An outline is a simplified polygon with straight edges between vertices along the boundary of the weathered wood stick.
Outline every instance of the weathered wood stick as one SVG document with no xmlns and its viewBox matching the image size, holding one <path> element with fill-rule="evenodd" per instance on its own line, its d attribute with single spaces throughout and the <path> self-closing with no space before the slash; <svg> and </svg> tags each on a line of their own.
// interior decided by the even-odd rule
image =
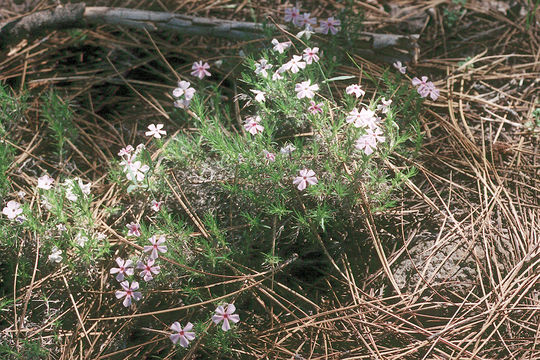
<svg viewBox="0 0 540 360">
<path fill-rule="evenodd" d="M 83 3 L 61 5 L 53 9 L 38 12 L 9 21 L 0 24 L 0 49 L 23 40 L 43 35 L 50 31 L 73 28 L 86 28 L 94 25 L 105 24 L 122 26 L 132 28 L 145 29 L 149 31 L 167 30 L 176 32 L 186 35 L 195 35 L 216 37 L 234 40 L 252 40 L 264 38 L 264 26 L 275 28 L 273 24 L 264 25 L 257 23 L 205 18 L 172 13 L 108 7 L 88 7 Z M 418 35 L 405 36 L 401 35 L 381 34 L 362 32 L 358 53 L 382 57 L 386 62 L 395 59 L 403 59 L 408 60 L 414 56 Z"/>
</svg>

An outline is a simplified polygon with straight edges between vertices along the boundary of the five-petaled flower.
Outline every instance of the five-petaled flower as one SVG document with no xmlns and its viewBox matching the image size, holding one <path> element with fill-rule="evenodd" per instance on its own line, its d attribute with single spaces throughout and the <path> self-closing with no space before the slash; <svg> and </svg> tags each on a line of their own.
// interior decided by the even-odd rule
<svg viewBox="0 0 540 360">
<path fill-rule="evenodd" d="M 326 20 L 321 20 L 319 21 L 320 25 L 320 27 L 316 30 L 321 33 L 326 34 L 330 31 L 332 35 L 336 35 L 340 28 L 341 23 L 339 19 L 334 19 L 334 17 L 330 17 Z"/>
<path fill-rule="evenodd" d="M 118 268 L 114 267 L 110 269 L 110 274 L 117 274 L 116 279 L 116 280 L 120 282 L 124 281 L 125 277 L 126 276 L 130 276 L 134 274 L 133 263 L 131 260 L 123 260 L 123 259 L 119 257 L 115 259 L 117 264 L 118 264 Z"/>
<path fill-rule="evenodd" d="M 126 226 L 128 229 L 128 236 L 134 236 L 138 237 L 141 236 L 140 226 L 138 223 L 132 222 L 126 225 Z"/>
<path fill-rule="evenodd" d="M 267 70 L 271 69 L 273 66 L 271 63 L 270 65 L 266 59 L 260 59 L 259 61 L 255 63 L 255 74 L 261 75 L 262 76 L 266 78 L 268 75 L 268 74 Z"/>
<path fill-rule="evenodd" d="M 284 20 L 286 22 L 291 22 L 291 20 L 294 25 L 298 26 L 298 20 L 300 16 L 300 12 L 299 8 L 293 7 L 294 8 L 289 8 L 285 9 L 285 13 Z"/>
<path fill-rule="evenodd" d="M 274 45 L 273 50 L 276 51 L 281 54 L 282 53 L 292 45 L 292 42 L 290 41 L 280 42 L 276 39 L 275 38 L 270 42 Z"/>
<path fill-rule="evenodd" d="M 142 165 L 141 161 L 136 161 L 131 163 L 127 162 L 127 164 L 124 169 L 126 173 L 126 178 L 131 181 L 137 181 L 141 182 L 144 178 L 145 177 L 145 173 L 150 169 L 148 165 Z"/>
<path fill-rule="evenodd" d="M 362 136 L 356 140 L 355 147 L 359 150 L 363 150 L 366 155 L 372 154 L 376 148 L 377 144 L 385 141 L 385 137 L 381 135 L 383 134 L 381 129 L 377 127 L 373 129 L 368 129 L 366 134 Z"/>
<path fill-rule="evenodd" d="M 170 339 L 175 345 L 179 340 L 181 346 L 185 348 L 189 345 L 189 341 L 193 341 L 195 338 L 195 334 L 192 330 L 194 325 L 189 321 L 183 329 L 179 323 L 180 322 L 175 322 L 171 325 L 170 329 L 176 332 L 170 335 Z"/>
<path fill-rule="evenodd" d="M 223 320 L 222 330 L 227 332 L 230 328 L 230 324 L 229 321 L 232 321 L 234 323 L 239 323 L 240 319 L 239 315 L 233 313 L 236 311 L 236 307 L 232 304 L 228 304 L 224 306 L 219 305 L 215 311 L 216 314 L 212 316 L 212 320 L 216 325 Z"/>
<path fill-rule="evenodd" d="M 151 209 L 156 212 L 160 211 L 162 203 L 162 201 L 151 200 Z"/>
<path fill-rule="evenodd" d="M 404 65 L 402 65 L 401 61 L 397 61 L 393 63 L 393 65 L 400 73 L 405 74 L 406 72 L 406 68 L 408 68 Z"/>
<path fill-rule="evenodd" d="M 255 100 L 258 102 L 265 102 L 265 97 L 266 93 L 264 92 L 263 91 L 250 89 L 251 92 L 255 94 Z"/>
<path fill-rule="evenodd" d="M 318 84 L 315 84 L 311 85 L 311 80 L 308 80 L 297 84 L 296 83 L 295 90 L 297 93 L 297 99 L 301 99 L 305 97 L 309 99 L 313 98 L 315 94 L 315 90 L 316 91 L 320 90 Z"/>
<path fill-rule="evenodd" d="M 346 93 L 350 95 L 353 94 L 354 94 L 357 99 L 365 94 L 365 91 L 361 89 L 361 86 L 357 84 L 352 84 L 354 85 L 349 85 L 346 89 Z"/>
<path fill-rule="evenodd" d="M 160 270 L 160 265 L 155 265 L 154 267 L 155 259 L 149 258 L 146 263 L 146 264 L 141 261 L 139 261 L 137 265 L 137 269 L 142 270 L 139 275 L 147 282 L 153 279 L 153 274 L 155 275 L 159 274 Z"/>
<path fill-rule="evenodd" d="M 47 257 L 49 261 L 58 263 L 62 261 L 62 255 L 61 257 L 62 251 L 63 250 L 58 249 L 57 246 L 53 246 L 51 250 L 51 254 Z"/>
<path fill-rule="evenodd" d="M 356 128 L 364 127 L 373 128 L 377 126 L 378 119 L 374 112 L 370 109 L 364 108 L 359 112 L 357 108 L 354 108 L 349 114 L 346 119 L 347 123 L 352 123 Z"/>
<path fill-rule="evenodd" d="M 183 94 L 186 100 L 188 101 L 192 99 L 196 91 L 195 89 L 190 87 L 191 86 L 189 82 L 185 81 L 179 81 L 177 85 L 179 86 L 173 90 L 173 96 L 177 98 L 181 97 Z"/>
<path fill-rule="evenodd" d="M 412 84 L 417 87 L 417 91 L 420 96 L 424 98 L 428 96 L 429 95 L 434 102 L 439 96 L 439 91 L 431 81 L 428 81 L 428 78 L 426 76 L 422 76 L 420 80 L 416 77 L 412 79 Z"/>
<path fill-rule="evenodd" d="M 245 130 L 249 132 L 250 134 L 255 135 L 262 133 L 264 131 L 264 127 L 260 124 L 261 119 L 260 116 L 249 116 L 251 117 L 246 118 L 244 126 Z"/>
<path fill-rule="evenodd" d="M 311 100 L 310 102 L 310 106 L 308 109 L 308 111 L 312 114 L 323 113 L 323 108 L 322 110 L 323 103 L 316 103 L 315 101 Z"/>
<path fill-rule="evenodd" d="M 318 54 L 319 48 L 318 47 L 315 47 L 311 48 L 306 48 L 303 52 L 303 58 L 306 62 L 308 64 L 312 64 L 312 62 L 317 62 L 319 61 L 319 57 Z"/>
<path fill-rule="evenodd" d="M 2 213 L 8 217 L 8 219 L 14 219 L 18 217 L 23 211 L 22 207 L 21 209 L 21 204 L 16 201 L 12 200 L 10 200 L 3 209 Z"/>
<path fill-rule="evenodd" d="M 283 65 L 284 70 L 289 70 L 293 73 L 297 73 L 300 69 L 304 69 L 306 66 L 306 62 L 302 61 L 302 57 L 297 55 L 293 55 L 293 58 L 288 62 Z"/>
<path fill-rule="evenodd" d="M 152 136 L 156 138 L 161 138 L 161 135 L 166 135 L 166 131 L 161 129 L 165 126 L 163 124 L 159 124 L 155 125 L 156 124 L 151 124 L 148 126 L 148 130 L 150 131 L 145 132 L 145 135 L 148 136 Z"/>
<path fill-rule="evenodd" d="M 124 296 L 123 305 L 128 308 L 132 302 L 132 297 L 136 301 L 141 300 L 142 296 L 141 292 L 135 291 L 139 289 L 139 285 L 137 281 L 133 281 L 130 286 L 129 281 L 124 281 L 120 284 L 123 290 L 117 290 L 115 294 L 116 298 L 120 300 Z"/>
<path fill-rule="evenodd" d="M 291 144 L 287 144 L 287 145 L 283 147 L 280 149 L 280 153 L 284 155 L 291 155 L 294 150 L 295 152 L 296 148 L 295 146 Z"/>
<path fill-rule="evenodd" d="M 166 241 L 165 236 L 160 236 L 158 237 L 154 235 L 148 239 L 152 245 L 145 245 L 143 249 L 145 253 L 146 252 L 150 252 L 150 259 L 154 259 L 154 260 L 158 258 L 158 253 L 163 253 L 167 252 L 167 246 L 162 244 Z"/>
<path fill-rule="evenodd" d="M 294 179 L 293 182 L 294 185 L 298 185 L 297 187 L 300 191 L 304 190 L 307 186 L 308 184 L 312 185 L 316 185 L 318 182 L 314 171 L 310 169 L 304 169 L 299 171 L 299 176 Z"/>
<path fill-rule="evenodd" d="M 52 188 L 52 185 L 54 181 L 54 179 L 47 174 L 44 175 L 38 178 L 38 182 L 37 187 L 46 190 L 48 190 Z"/>
<path fill-rule="evenodd" d="M 202 79 L 206 76 L 211 76 L 211 73 L 207 70 L 210 69 L 210 65 L 206 62 L 203 64 L 202 60 L 198 62 L 194 62 L 192 66 L 192 70 L 191 75 L 195 76 L 201 79 Z"/>
</svg>

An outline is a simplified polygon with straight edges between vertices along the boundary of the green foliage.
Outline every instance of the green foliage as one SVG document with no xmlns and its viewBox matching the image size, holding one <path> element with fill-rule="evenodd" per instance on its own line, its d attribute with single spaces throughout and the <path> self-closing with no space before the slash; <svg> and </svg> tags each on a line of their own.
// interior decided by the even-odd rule
<svg viewBox="0 0 540 360">
<path fill-rule="evenodd" d="M 65 150 L 65 143 L 69 141 L 73 142 L 77 135 L 77 130 L 72 121 L 73 114 L 68 103 L 61 99 L 52 89 L 47 94 L 42 97 L 41 115 L 48 124 L 49 128 L 52 132 L 52 135 L 56 142 L 57 151 L 61 160 L 64 156 Z"/>
</svg>

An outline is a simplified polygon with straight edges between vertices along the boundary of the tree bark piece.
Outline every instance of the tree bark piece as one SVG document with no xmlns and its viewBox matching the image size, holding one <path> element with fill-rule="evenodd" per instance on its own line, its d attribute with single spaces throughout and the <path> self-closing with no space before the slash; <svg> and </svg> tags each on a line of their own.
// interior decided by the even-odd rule
<svg viewBox="0 0 540 360">
<path fill-rule="evenodd" d="M 121 26 L 131 28 L 145 29 L 149 31 L 172 31 L 187 35 L 209 36 L 241 41 L 261 39 L 265 37 L 264 31 L 265 25 L 257 23 L 205 18 L 171 13 L 122 8 L 100 7 L 88 7 L 83 3 L 63 5 L 51 10 L 41 11 L 0 24 L 0 49 L 18 42 L 23 39 L 37 37 L 53 30 L 76 28 L 86 28 L 91 26 L 104 24 Z M 360 48 L 358 52 L 381 57 L 387 62 L 393 59 L 410 60 L 415 54 L 418 35 L 405 36 L 399 35 L 362 32 Z M 272 24 L 266 24 L 270 28 L 277 28 Z"/>
</svg>

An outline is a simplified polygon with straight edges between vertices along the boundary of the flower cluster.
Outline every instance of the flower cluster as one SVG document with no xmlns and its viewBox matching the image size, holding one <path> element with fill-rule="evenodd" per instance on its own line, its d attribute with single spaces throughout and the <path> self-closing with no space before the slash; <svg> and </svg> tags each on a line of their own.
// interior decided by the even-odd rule
<svg viewBox="0 0 540 360">
<path fill-rule="evenodd" d="M 143 165 L 141 161 L 136 159 L 137 157 L 145 148 L 144 144 L 139 144 L 135 149 L 130 145 L 127 146 L 119 151 L 118 155 L 123 159 L 120 163 L 121 166 L 123 166 L 123 171 L 126 175 L 127 179 L 135 183 L 143 181 L 146 175 L 150 168 L 149 166 L 145 164 Z M 158 128 L 154 124 L 153 128 L 157 131 L 161 131 L 161 134 L 165 133 L 165 131 L 161 129 L 162 126 Z M 146 132 L 147 136 L 152 136 L 157 137 L 153 133 L 149 135 L 150 131 Z M 152 125 L 148 127 L 150 129 Z M 157 135 L 161 136 L 160 134 Z"/>
<path fill-rule="evenodd" d="M 119 257 L 115 260 L 118 267 L 114 267 L 110 269 L 110 274 L 116 274 L 116 279 L 120 284 L 123 290 L 118 290 L 115 294 L 118 299 L 124 298 L 123 303 L 124 307 L 129 307 L 132 303 L 132 299 L 136 301 L 142 299 L 142 294 L 139 290 L 139 283 L 136 281 L 129 282 L 126 278 L 134 275 L 135 273 L 132 260 L 125 260 Z M 151 281 L 160 271 L 160 266 L 155 264 L 156 260 L 160 253 L 165 253 L 167 249 L 164 236 L 153 236 L 149 238 L 150 245 L 144 246 L 143 252 L 150 253 L 148 259 L 138 259 L 136 269 L 141 270 L 138 275 L 146 282 Z M 140 237 L 140 225 L 131 222 L 128 226 L 130 232 L 136 232 Z"/>
<path fill-rule="evenodd" d="M 304 28 L 304 33 L 311 32 L 316 32 L 324 34 L 328 34 L 329 32 L 333 35 L 336 35 L 340 29 L 341 21 L 332 17 L 330 17 L 325 20 L 319 20 L 319 27 L 315 27 L 317 23 L 317 19 L 311 16 L 311 13 L 307 12 L 301 13 L 298 5 L 295 7 L 285 9 L 284 22 L 290 22 L 297 27 Z"/>
</svg>

